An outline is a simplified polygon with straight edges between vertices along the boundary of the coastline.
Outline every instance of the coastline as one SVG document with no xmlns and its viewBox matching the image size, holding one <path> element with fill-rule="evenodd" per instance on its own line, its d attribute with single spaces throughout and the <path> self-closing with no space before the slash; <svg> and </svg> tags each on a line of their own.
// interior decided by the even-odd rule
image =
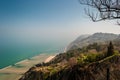
<svg viewBox="0 0 120 80">
<path fill-rule="evenodd" d="M 53 59 L 55 56 L 49 56 L 44 62 L 46 63 Z"/>
<path fill-rule="evenodd" d="M 15 65 L 20 64 L 28 60 L 29 59 L 24 59 L 26 60 L 23 60 L 19 62 L 15 63 Z"/>
<path fill-rule="evenodd" d="M 8 66 L 1 69 L 0 70 L 0 71 L 11 67 L 13 66 L 11 65 Z"/>
<path fill-rule="evenodd" d="M 48 62 L 55 57 L 57 53 L 50 54 L 44 53 L 38 55 L 31 57 L 33 58 L 23 60 L 14 64 L 15 65 L 11 65 L 4 68 L 0 69 L 0 80 L 18 80 L 25 72 L 29 70 L 29 68 L 31 68 L 33 66 L 42 62 L 46 62 L 44 63 Z"/>
<path fill-rule="evenodd" d="M 67 46 L 66 46 L 63 51 L 65 54 L 67 51 Z"/>
</svg>

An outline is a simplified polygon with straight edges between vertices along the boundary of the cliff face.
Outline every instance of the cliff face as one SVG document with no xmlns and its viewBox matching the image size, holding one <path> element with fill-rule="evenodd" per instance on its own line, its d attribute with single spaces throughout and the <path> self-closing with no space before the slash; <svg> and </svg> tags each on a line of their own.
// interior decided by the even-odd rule
<svg viewBox="0 0 120 80">
<path fill-rule="evenodd" d="M 82 67 L 78 64 L 75 65 L 68 68 L 64 68 L 55 73 L 51 74 L 49 74 L 49 72 L 44 73 L 43 71 L 36 71 L 35 68 L 32 68 L 27 72 L 25 74 L 20 80 L 108 80 L 106 79 L 107 77 L 107 68 L 109 68 L 110 72 L 109 77 L 110 75 L 110 80 L 120 80 L 120 55 L 114 55 L 112 56 L 111 56 L 99 61 L 91 63 L 88 65 Z"/>
</svg>

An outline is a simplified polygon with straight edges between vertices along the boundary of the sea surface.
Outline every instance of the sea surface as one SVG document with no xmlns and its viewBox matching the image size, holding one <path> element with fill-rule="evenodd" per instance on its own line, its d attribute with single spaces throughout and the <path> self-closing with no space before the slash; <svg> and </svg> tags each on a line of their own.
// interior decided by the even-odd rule
<svg viewBox="0 0 120 80">
<path fill-rule="evenodd" d="M 1 69 L 10 65 L 14 65 L 16 63 L 22 60 L 30 58 L 39 54 L 48 53 L 48 54 L 53 53 L 58 53 L 62 52 L 65 46 L 66 45 L 62 45 L 58 43 L 46 43 L 32 44 L 15 44 L 11 43 L 13 44 L 4 44 L 0 45 L 0 69 Z"/>
</svg>

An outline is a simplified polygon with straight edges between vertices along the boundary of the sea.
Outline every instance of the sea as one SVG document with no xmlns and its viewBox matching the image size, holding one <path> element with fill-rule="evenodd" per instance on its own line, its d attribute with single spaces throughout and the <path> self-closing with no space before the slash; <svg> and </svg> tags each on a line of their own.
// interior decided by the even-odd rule
<svg viewBox="0 0 120 80">
<path fill-rule="evenodd" d="M 46 43 L 32 44 L 15 44 L 11 43 L 13 44 L 4 44 L 0 45 L 0 69 L 1 69 L 8 66 L 13 65 L 18 62 L 23 60 L 28 59 L 32 57 L 37 55 L 46 53 L 48 54 L 55 53 L 59 53 L 63 52 L 64 49 L 66 45 L 59 43 Z"/>
</svg>

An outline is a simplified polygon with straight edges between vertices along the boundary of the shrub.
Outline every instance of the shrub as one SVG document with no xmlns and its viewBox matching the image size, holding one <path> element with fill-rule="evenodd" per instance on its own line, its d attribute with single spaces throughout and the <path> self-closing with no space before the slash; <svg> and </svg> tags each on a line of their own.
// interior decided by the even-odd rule
<svg viewBox="0 0 120 80">
<path fill-rule="evenodd" d="M 99 54 L 95 54 L 91 53 L 92 54 L 87 54 L 86 57 L 87 58 L 83 61 L 90 63 L 88 62 L 92 62 L 96 61 L 97 55 Z"/>
</svg>

